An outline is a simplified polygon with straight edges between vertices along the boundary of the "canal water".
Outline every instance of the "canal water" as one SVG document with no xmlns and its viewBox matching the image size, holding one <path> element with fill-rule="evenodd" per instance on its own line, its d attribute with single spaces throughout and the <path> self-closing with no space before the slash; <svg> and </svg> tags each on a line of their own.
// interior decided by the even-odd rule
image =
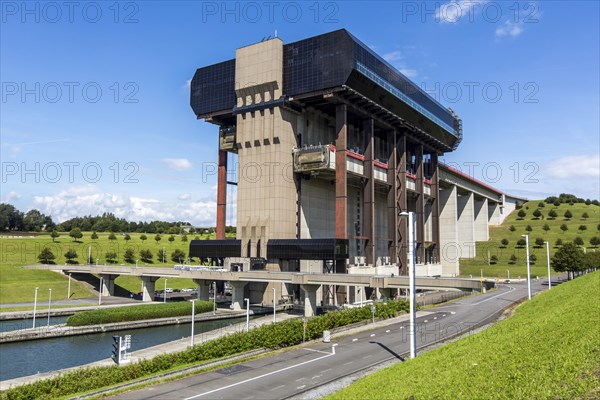
<svg viewBox="0 0 600 400">
<path fill-rule="evenodd" d="M 0 321 L 0 332 L 7 332 L 17 330 L 25 329 L 29 329 L 33 328 L 33 319 L 19 319 L 17 320 L 4 320 Z M 36 328 L 46 327 L 48 323 L 48 317 L 43 315 L 42 316 L 38 315 L 35 322 Z M 69 316 L 59 316 L 57 317 L 50 317 L 50 325 L 64 324 Z"/>
<path fill-rule="evenodd" d="M 167 342 L 189 337 L 191 333 L 191 323 L 186 324 L 152 327 L 141 329 L 133 329 L 96 334 L 89 334 L 77 336 L 0 344 L 0 381 L 78 366 L 110 358 L 112 353 L 112 336 L 117 335 L 122 336 L 131 334 L 131 346 L 130 353 Z M 232 319 L 202 322 L 195 322 L 195 335 L 213 330 L 224 329 L 232 324 L 245 323 L 245 317 Z M 32 320 L 24 320 L 30 324 Z M 229 330 L 235 328 L 229 326 Z"/>
</svg>

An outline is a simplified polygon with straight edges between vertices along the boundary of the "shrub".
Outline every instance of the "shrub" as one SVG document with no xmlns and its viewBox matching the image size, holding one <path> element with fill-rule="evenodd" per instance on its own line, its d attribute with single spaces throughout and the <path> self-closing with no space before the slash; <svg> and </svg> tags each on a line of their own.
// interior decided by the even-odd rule
<svg viewBox="0 0 600 400">
<path fill-rule="evenodd" d="M 515 264 L 517 260 L 517 256 L 513 253 L 510 257 L 509 262 L 509 264 Z"/>
<path fill-rule="evenodd" d="M 512 232 L 514 232 L 516 229 L 514 225 L 510 225 L 509 230 Z"/>
<path fill-rule="evenodd" d="M 501 240 L 501 243 L 503 247 L 507 247 L 509 243 L 509 240 L 505 238 Z"/>
<path fill-rule="evenodd" d="M 49 248 L 45 247 L 43 249 L 38 256 L 38 259 L 41 263 L 46 264 L 53 264 L 56 257 L 53 253 Z"/>
<path fill-rule="evenodd" d="M 517 213 L 518 219 L 522 219 L 525 218 L 526 214 L 526 213 L 523 209 L 519 210 L 518 215 Z"/>
</svg>

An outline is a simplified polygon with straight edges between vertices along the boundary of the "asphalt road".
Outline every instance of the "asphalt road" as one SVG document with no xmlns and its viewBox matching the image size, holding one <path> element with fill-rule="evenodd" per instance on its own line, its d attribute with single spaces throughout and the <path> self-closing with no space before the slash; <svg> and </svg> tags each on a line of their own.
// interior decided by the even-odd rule
<svg viewBox="0 0 600 400">
<path fill-rule="evenodd" d="M 122 394 L 116 399 L 283 399 L 299 394 L 395 358 L 400 360 L 409 352 L 408 321 L 402 321 L 384 327 L 366 331 L 335 339 L 330 343 L 318 343 L 206 373 Z M 497 290 L 481 295 L 468 297 L 433 309 L 431 314 L 417 318 L 417 348 L 448 339 L 454 335 L 466 333 L 497 318 L 505 308 L 527 297 L 527 283 L 523 282 L 499 286 Z M 547 290 L 547 280 L 532 282 L 533 292 Z"/>
</svg>

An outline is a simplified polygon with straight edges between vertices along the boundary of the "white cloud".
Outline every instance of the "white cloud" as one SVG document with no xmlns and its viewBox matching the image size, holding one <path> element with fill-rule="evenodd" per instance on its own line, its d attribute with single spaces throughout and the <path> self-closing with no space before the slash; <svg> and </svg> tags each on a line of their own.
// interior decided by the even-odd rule
<svg viewBox="0 0 600 400">
<path fill-rule="evenodd" d="M 413 69 L 407 67 L 405 63 L 401 62 L 404 58 L 402 52 L 398 50 L 383 54 L 383 58 L 391 64 L 397 69 L 404 75 L 410 78 L 415 78 L 413 77 L 419 76 L 417 70 Z"/>
<path fill-rule="evenodd" d="M 401 52 L 399 51 L 393 51 L 383 55 L 383 57 L 386 61 L 391 62 L 397 61 L 402 59 L 403 57 Z"/>
<path fill-rule="evenodd" d="M 505 21 L 504 25 L 496 29 L 495 34 L 497 38 L 508 36 L 515 37 L 519 36 L 523 31 L 522 23 L 515 23 L 511 21 Z"/>
<path fill-rule="evenodd" d="M 7 196 L 6 194 L 3 200 L 4 203 L 10 203 L 14 200 L 19 200 L 22 196 L 18 193 L 14 191 L 12 191 L 7 194 Z"/>
<path fill-rule="evenodd" d="M 191 194 L 189 193 L 182 193 L 178 195 L 178 199 L 184 201 L 190 200 L 191 198 Z"/>
<path fill-rule="evenodd" d="M 161 161 L 166 164 L 169 168 L 179 171 L 187 170 L 191 168 L 192 168 L 192 164 L 188 159 L 184 158 L 165 158 L 161 160 Z"/>
<path fill-rule="evenodd" d="M 404 75 L 410 78 L 413 78 L 418 76 L 418 72 L 416 70 L 412 69 L 404 68 L 400 68 L 399 71 Z"/>
<path fill-rule="evenodd" d="M 561 158 L 544 167 L 544 169 L 548 176 L 559 179 L 572 179 L 595 178 L 596 184 L 600 178 L 600 155 L 582 155 L 578 156 L 570 156 Z"/>
<path fill-rule="evenodd" d="M 119 195 L 101 192 L 91 185 L 81 187 L 72 187 L 57 194 L 44 196 L 34 196 L 34 207 L 43 213 L 51 215 L 55 221 L 61 222 L 74 217 L 86 215 L 98 215 L 105 212 L 109 212 L 120 218 L 124 218 L 130 221 L 149 221 L 153 220 L 174 221 L 188 221 L 195 225 L 215 225 L 216 203 L 211 200 L 203 200 L 181 203 L 168 202 L 150 198 L 146 198 L 124 195 Z"/>
<path fill-rule="evenodd" d="M 466 0 L 453 0 L 444 4 L 443 4 L 436 9 L 435 20 L 445 23 L 456 23 L 463 19 L 472 20 L 475 13 L 475 8 L 480 7 L 487 2 L 482 0 L 478 1 Z"/>
</svg>

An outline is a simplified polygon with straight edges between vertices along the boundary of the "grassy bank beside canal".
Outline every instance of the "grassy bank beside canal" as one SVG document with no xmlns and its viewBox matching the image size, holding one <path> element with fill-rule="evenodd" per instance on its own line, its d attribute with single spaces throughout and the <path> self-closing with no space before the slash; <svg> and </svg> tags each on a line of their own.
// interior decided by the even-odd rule
<svg viewBox="0 0 600 400">
<path fill-rule="evenodd" d="M 513 316 L 477 334 L 378 372 L 358 381 L 328 398 L 332 400 L 370 398 L 376 393 L 375 397 L 382 399 L 594 399 L 600 398 L 600 307 L 597 297 L 600 292 L 600 272 L 596 272 L 560 285 L 535 297 L 519 306 Z"/>
<path fill-rule="evenodd" d="M 192 302 L 178 302 L 158 304 L 151 304 L 135 306 L 108 308 L 78 312 L 67 319 L 67 326 L 81 326 L 111 323 L 135 321 L 151 319 L 183 316 L 187 316 L 191 315 L 192 307 Z M 207 312 L 213 310 L 213 303 L 209 301 L 195 301 L 195 314 Z"/>
<path fill-rule="evenodd" d="M 287 347 L 299 344 L 303 341 L 303 321 L 297 318 L 273 324 L 263 325 L 248 332 L 239 332 L 197 345 L 183 352 L 160 355 L 151 359 L 121 366 L 82 368 L 54 378 L 39 381 L 0 392 L 0 399 L 53 399 L 80 394 L 153 375 L 200 362 L 212 360 L 261 348 L 273 349 Z M 324 331 L 371 319 L 371 305 L 366 307 L 332 312 L 323 315 L 310 318 L 307 323 L 306 338 L 310 340 L 320 337 Z M 388 301 L 387 304 L 377 304 L 375 316 L 379 318 L 389 318 L 408 311 L 408 303 L 404 301 Z"/>
</svg>

